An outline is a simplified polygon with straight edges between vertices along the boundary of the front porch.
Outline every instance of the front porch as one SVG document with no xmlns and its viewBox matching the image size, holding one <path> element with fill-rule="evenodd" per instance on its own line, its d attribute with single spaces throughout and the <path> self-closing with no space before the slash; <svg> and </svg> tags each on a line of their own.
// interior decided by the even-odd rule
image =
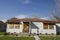
<svg viewBox="0 0 60 40">
<path fill-rule="evenodd" d="M 29 33 L 29 30 L 30 26 L 29 28 L 30 23 L 28 22 L 23 22 L 23 33 Z"/>
<path fill-rule="evenodd" d="M 27 22 L 23 22 L 23 32 L 21 33 L 25 33 L 34 34 L 39 34 L 39 29 L 33 22 L 29 21 Z"/>
<path fill-rule="evenodd" d="M 35 34 L 33 33 L 38 34 L 39 33 L 39 29 L 33 22 L 29 21 L 30 22 L 23 22 L 23 31 L 21 32 L 26 33 L 33 34 L 31 33 Z"/>
</svg>

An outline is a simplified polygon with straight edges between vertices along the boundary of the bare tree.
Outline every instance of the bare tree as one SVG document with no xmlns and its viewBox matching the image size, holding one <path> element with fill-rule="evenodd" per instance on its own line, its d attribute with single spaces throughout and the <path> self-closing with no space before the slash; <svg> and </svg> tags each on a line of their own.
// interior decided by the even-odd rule
<svg viewBox="0 0 60 40">
<path fill-rule="evenodd" d="M 53 15 L 56 20 L 60 20 L 60 0 L 55 0 L 57 8 L 56 10 L 55 8 L 55 13 L 54 11 Z"/>
</svg>

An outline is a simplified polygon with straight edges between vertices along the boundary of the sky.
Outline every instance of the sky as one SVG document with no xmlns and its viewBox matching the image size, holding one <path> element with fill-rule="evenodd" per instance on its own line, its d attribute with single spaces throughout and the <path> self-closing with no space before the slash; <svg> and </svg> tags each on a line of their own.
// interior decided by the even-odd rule
<svg viewBox="0 0 60 40">
<path fill-rule="evenodd" d="M 6 21 L 4 20 L 14 17 L 21 18 L 28 17 L 32 17 L 37 16 L 43 19 L 48 19 L 52 17 L 52 11 L 55 10 L 56 10 L 56 4 L 55 0 L 0 0 L 0 20 Z"/>
</svg>

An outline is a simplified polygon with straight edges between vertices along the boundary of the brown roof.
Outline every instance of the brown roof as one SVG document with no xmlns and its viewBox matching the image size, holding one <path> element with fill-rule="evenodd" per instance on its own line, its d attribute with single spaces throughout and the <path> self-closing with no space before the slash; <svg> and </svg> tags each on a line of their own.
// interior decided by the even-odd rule
<svg viewBox="0 0 60 40">
<path fill-rule="evenodd" d="M 45 20 L 37 18 L 24 18 L 20 20 L 25 21 L 32 21 L 41 22 L 48 23 L 46 22 L 51 23 L 55 23 L 57 21 L 51 20 Z"/>
<path fill-rule="evenodd" d="M 44 20 L 43 23 L 56 23 L 56 21 L 48 20 Z"/>
<path fill-rule="evenodd" d="M 7 20 L 7 23 L 20 23 L 20 21 L 28 22 L 31 21 L 41 22 L 48 23 L 56 23 L 56 21 L 52 20 L 44 20 L 37 18 L 24 18 L 20 19 L 14 18 L 10 18 L 12 19 Z"/>
<path fill-rule="evenodd" d="M 16 18 L 12 18 L 8 20 L 7 19 L 7 23 L 20 23 L 20 20 Z"/>
<path fill-rule="evenodd" d="M 40 19 L 36 18 L 23 18 L 19 20 L 23 21 L 40 21 Z"/>
<path fill-rule="evenodd" d="M 56 23 L 60 23 L 60 21 L 56 21 Z"/>
</svg>

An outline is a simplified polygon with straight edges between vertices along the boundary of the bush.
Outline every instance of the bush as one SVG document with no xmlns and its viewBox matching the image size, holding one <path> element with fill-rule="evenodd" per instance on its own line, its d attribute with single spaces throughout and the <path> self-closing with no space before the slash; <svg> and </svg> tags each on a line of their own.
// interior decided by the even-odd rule
<svg viewBox="0 0 60 40">
<path fill-rule="evenodd" d="M 4 35 L 9 35 L 9 33 L 5 33 Z"/>
<path fill-rule="evenodd" d="M 15 35 L 18 36 L 18 34 Z"/>
<path fill-rule="evenodd" d="M 54 35 L 54 33 L 50 33 L 53 35 Z"/>
<path fill-rule="evenodd" d="M 42 33 L 39 34 L 42 35 Z"/>
<path fill-rule="evenodd" d="M 11 35 L 14 35 L 14 33 L 11 33 Z"/>
<path fill-rule="evenodd" d="M 31 34 L 28 35 L 31 36 Z"/>
<path fill-rule="evenodd" d="M 49 33 L 44 33 L 47 35 Z"/>
</svg>

